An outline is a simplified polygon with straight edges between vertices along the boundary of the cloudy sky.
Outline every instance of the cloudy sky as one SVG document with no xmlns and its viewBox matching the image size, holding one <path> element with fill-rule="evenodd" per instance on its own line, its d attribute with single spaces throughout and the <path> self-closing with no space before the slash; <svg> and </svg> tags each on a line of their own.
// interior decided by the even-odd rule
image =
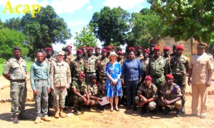
<svg viewBox="0 0 214 128">
<path fill-rule="evenodd" d="M 35 4 L 39 4 L 40 6 L 44 6 L 51 5 L 59 16 L 64 19 L 70 29 L 73 36 L 71 39 L 67 40 L 67 44 L 71 44 L 75 42 L 73 38 L 75 36 L 74 32 L 79 32 L 82 28 L 88 24 L 91 19 L 94 12 L 99 12 L 104 6 L 108 6 L 112 8 L 114 7 L 118 7 L 119 6 L 124 9 L 131 13 L 134 12 L 138 12 L 143 8 L 149 8 L 150 5 L 146 2 L 146 0 L 0 0 L 0 18 L 3 22 L 4 21 L 13 17 L 21 17 L 25 14 L 10 14 L 8 10 L 6 14 L 2 13 L 5 7 L 7 2 L 10 1 L 11 4 L 14 9 L 16 7 L 15 6 L 19 4 L 23 5 L 23 9 L 25 4 L 31 5 Z M 63 45 L 58 45 L 53 46 L 55 50 L 57 50 L 61 49 Z M 101 45 L 99 41 L 97 45 Z"/>
</svg>

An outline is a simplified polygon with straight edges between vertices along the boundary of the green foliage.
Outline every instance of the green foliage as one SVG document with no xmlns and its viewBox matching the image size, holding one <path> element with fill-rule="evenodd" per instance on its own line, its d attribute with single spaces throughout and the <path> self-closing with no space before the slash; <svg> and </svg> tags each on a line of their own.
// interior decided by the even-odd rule
<svg viewBox="0 0 214 128">
<path fill-rule="evenodd" d="M 121 8 L 120 7 L 111 9 L 110 7 L 104 7 L 100 12 L 96 12 L 94 13 L 89 25 L 93 27 L 94 27 L 94 32 L 97 38 L 104 42 L 104 46 L 106 46 L 110 44 L 112 42 L 117 42 L 124 43 L 126 34 L 130 29 L 130 27 L 128 23 L 130 16 L 130 15 L 128 12 Z"/>
<path fill-rule="evenodd" d="M 108 45 L 113 46 L 114 46 L 115 50 L 118 48 L 119 48 L 120 44 L 120 42 L 112 42 Z"/>
<path fill-rule="evenodd" d="M 7 59 L 11 57 L 12 55 L 13 57 L 13 53 L 12 51 L 14 46 L 17 46 L 21 48 L 22 50 L 22 55 L 24 55 L 24 56 L 28 54 L 28 50 L 25 45 L 24 42 L 23 43 L 25 37 L 24 36 L 22 33 L 15 30 L 11 30 L 8 28 L 2 28 L 4 29 L 0 29 L 0 58 L 4 58 Z"/>
<path fill-rule="evenodd" d="M 6 62 L 6 60 L 2 58 L 0 58 L 0 64 L 5 64 Z"/>
<path fill-rule="evenodd" d="M 29 72 L 31 67 L 34 62 L 30 61 L 26 61 L 27 69 L 28 73 Z"/>
<path fill-rule="evenodd" d="M 9 28 L 13 30 L 16 30 L 21 31 L 21 25 L 20 27 L 21 19 L 19 17 L 17 18 L 12 18 L 5 21 L 4 26 L 5 27 Z"/>
<path fill-rule="evenodd" d="M 165 21 L 166 25 L 170 26 L 167 30 L 165 34 L 175 38 L 177 40 L 186 40 L 192 37 L 198 40 L 210 43 L 214 43 L 214 1 L 212 0 L 167 0 L 169 1 L 163 0 L 147 0 L 151 5 L 151 9 L 158 13 Z"/>
<path fill-rule="evenodd" d="M 79 49 L 83 46 L 90 46 L 95 47 L 97 46 L 96 41 L 97 43 L 97 39 L 93 32 L 93 27 L 88 26 L 84 27 L 83 27 L 82 31 L 80 33 L 76 32 L 76 36 L 74 38 L 76 41 L 77 42 L 73 44 L 75 45 L 77 49 Z"/>
<path fill-rule="evenodd" d="M 1 20 L 0 18 L 0 28 L 1 30 L 4 26 L 4 24 Z"/>
</svg>

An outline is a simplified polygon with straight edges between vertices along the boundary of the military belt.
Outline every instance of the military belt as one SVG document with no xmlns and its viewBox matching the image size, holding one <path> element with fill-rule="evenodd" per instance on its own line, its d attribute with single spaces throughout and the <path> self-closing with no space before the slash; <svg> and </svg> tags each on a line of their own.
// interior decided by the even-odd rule
<svg viewBox="0 0 214 128">
<path fill-rule="evenodd" d="M 19 83 L 24 82 L 27 80 L 23 79 L 18 79 L 16 80 L 11 80 L 11 82 L 21 82 Z"/>
</svg>

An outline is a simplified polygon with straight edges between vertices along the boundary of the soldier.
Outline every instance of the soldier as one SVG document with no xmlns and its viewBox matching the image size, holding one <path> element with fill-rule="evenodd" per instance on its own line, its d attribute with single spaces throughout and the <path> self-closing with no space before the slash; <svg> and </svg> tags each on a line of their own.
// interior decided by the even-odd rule
<svg viewBox="0 0 214 128">
<path fill-rule="evenodd" d="M 87 50 L 86 46 L 82 46 L 82 49 L 81 49 L 83 53 L 82 58 L 83 56 L 83 59 L 87 58 L 88 54 L 87 56 Z"/>
<path fill-rule="evenodd" d="M 93 47 L 89 46 L 88 49 L 88 57 L 84 58 L 85 62 L 85 72 L 86 76 L 85 80 L 86 84 L 89 84 L 90 79 L 90 75 L 96 75 L 96 71 L 95 67 L 97 59 L 97 57 L 93 55 Z"/>
<path fill-rule="evenodd" d="M 109 56 L 112 51 L 112 47 L 111 46 L 107 46 L 107 58 Z"/>
<path fill-rule="evenodd" d="M 19 123 L 18 116 L 17 114 L 19 114 L 19 118 L 20 120 L 24 119 L 28 119 L 30 118 L 24 115 L 25 110 L 26 94 L 27 94 L 26 81 L 27 68 L 25 60 L 21 58 L 21 49 L 18 47 L 14 47 L 13 50 L 14 57 L 10 58 L 7 62 L 5 66 L 3 71 L 3 75 L 6 79 L 10 81 L 10 96 L 12 100 L 11 103 L 11 111 L 13 114 L 13 123 Z"/>
<path fill-rule="evenodd" d="M 78 74 L 78 79 L 73 81 L 72 84 L 72 90 L 73 94 L 72 96 L 74 104 L 74 114 L 77 115 L 78 115 L 78 113 L 77 109 L 78 105 L 83 104 L 87 106 L 91 105 L 90 104 L 90 99 L 89 95 L 87 91 L 87 87 L 85 81 L 84 83 L 85 74 L 84 74 L 80 72 Z"/>
<path fill-rule="evenodd" d="M 70 65 L 73 60 L 72 50 L 72 46 L 71 45 L 67 45 L 66 47 L 68 50 L 67 61 L 69 65 Z"/>
<path fill-rule="evenodd" d="M 137 51 L 136 56 L 139 61 L 142 61 L 144 57 L 143 54 L 143 48 L 141 46 L 137 46 L 136 50 L 137 48 Z"/>
<path fill-rule="evenodd" d="M 68 58 L 67 57 L 69 52 L 68 48 L 63 48 L 62 51 L 64 51 L 64 56 L 63 60 L 68 63 L 69 63 Z"/>
<path fill-rule="evenodd" d="M 64 56 L 64 52 L 63 51 L 59 51 L 57 56 L 57 60 L 52 63 L 51 70 L 51 76 L 50 74 L 51 82 L 52 94 L 54 99 L 53 103 L 54 105 L 55 113 L 54 117 L 57 118 L 59 118 L 59 116 L 63 118 L 66 116 L 64 112 L 63 114 L 63 109 L 65 104 L 65 100 L 67 93 L 67 87 L 68 89 L 71 83 L 71 74 L 69 64 L 64 61 L 63 60 Z"/>
<path fill-rule="evenodd" d="M 157 87 L 152 83 L 152 79 L 151 76 L 146 76 L 145 78 L 145 82 L 139 86 L 139 88 L 137 92 L 137 96 L 135 97 L 135 101 L 138 106 L 141 107 L 142 107 L 142 109 L 141 113 L 143 114 L 147 112 L 148 109 L 149 111 L 154 113 L 155 115 L 156 111 L 156 105 L 158 94 Z"/>
<path fill-rule="evenodd" d="M 183 101 L 182 106 L 182 111 L 180 112 L 185 113 L 185 98 L 186 82 L 186 72 L 188 72 L 189 66 L 189 59 L 181 53 L 184 49 L 182 46 L 178 45 L 177 44 L 176 49 L 177 49 L 176 54 L 171 60 L 170 63 L 170 67 L 172 71 L 172 75 L 173 75 L 175 79 L 174 78 L 174 82 L 180 86 L 182 94 Z"/>
<path fill-rule="evenodd" d="M 167 46 L 165 46 L 163 50 L 163 58 L 164 58 L 166 62 L 165 75 L 170 73 L 171 72 L 170 63 L 170 59 L 171 59 L 169 54 L 170 48 Z"/>
<path fill-rule="evenodd" d="M 48 92 L 49 94 L 51 90 L 50 85 L 50 74 L 49 76 L 50 71 L 49 66 L 44 60 L 44 55 L 42 52 L 38 52 L 37 55 L 37 61 L 31 66 L 30 75 L 30 80 L 32 89 L 34 94 L 34 98 L 36 107 L 36 111 L 37 115 L 35 122 L 37 124 L 41 122 L 41 119 L 48 122 L 52 120 L 47 116 L 48 112 Z M 41 112 L 42 110 L 42 114 Z"/>
<path fill-rule="evenodd" d="M 164 110 L 164 114 L 168 114 L 175 106 L 176 112 L 176 116 L 180 116 L 182 103 L 182 99 L 181 96 L 182 98 L 181 90 L 179 86 L 180 85 L 178 85 L 173 82 L 174 78 L 171 74 L 167 74 L 166 77 L 166 81 L 163 85 L 162 87 L 161 85 L 160 93 L 161 93 L 160 97 L 161 97 L 159 101 L 160 105 L 162 106 Z"/>
<path fill-rule="evenodd" d="M 155 44 L 150 44 L 150 58 L 153 57 L 154 57 L 154 50 Z"/>
<path fill-rule="evenodd" d="M 119 62 L 122 68 L 124 60 L 123 52 L 122 51 L 118 51 L 117 54 L 118 55 L 117 62 Z"/>
<path fill-rule="evenodd" d="M 147 71 L 150 58 L 149 57 L 150 51 L 146 49 L 144 49 L 144 59 L 141 61 L 144 73 L 146 73 L 146 71 Z M 142 79 L 142 81 L 143 81 L 143 80 Z"/>
<path fill-rule="evenodd" d="M 207 105 L 207 100 L 208 90 L 211 84 L 211 81 L 213 73 L 213 64 L 211 61 L 210 56 L 205 53 L 205 48 L 206 50 L 207 44 L 202 42 L 198 44 L 197 49 L 197 54 L 191 56 L 190 64 L 189 69 L 190 67 L 188 78 L 188 83 L 189 85 L 192 84 L 192 114 L 193 116 L 197 116 L 197 111 L 199 95 L 201 100 L 200 106 L 201 110 L 200 111 L 200 116 L 202 119 L 206 117 Z M 191 79 L 192 77 L 192 81 Z"/>
<path fill-rule="evenodd" d="M 98 59 L 102 58 L 101 57 L 100 49 L 101 48 L 97 47 L 95 49 L 95 55 L 97 58 Z"/>
<path fill-rule="evenodd" d="M 176 48 L 177 44 L 174 44 L 173 47 L 172 51 L 173 49 L 173 53 L 170 54 L 170 57 L 173 58 L 176 54 Z"/>
</svg>

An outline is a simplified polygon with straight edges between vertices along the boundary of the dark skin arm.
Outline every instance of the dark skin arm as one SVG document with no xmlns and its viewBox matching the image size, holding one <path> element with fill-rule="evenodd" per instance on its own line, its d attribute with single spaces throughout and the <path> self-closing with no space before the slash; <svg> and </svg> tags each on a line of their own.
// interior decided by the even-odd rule
<svg viewBox="0 0 214 128">
<path fill-rule="evenodd" d="M 181 99 L 181 97 L 178 97 L 172 100 L 167 100 L 163 97 L 161 97 L 161 99 L 166 105 L 171 104 Z"/>
<path fill-rule="evenodd" d="M 191 85 L 191 81 L 192 73 L 192 69 L 189 69 L 188 76 L 188 85 Z"/>
<path fill-rule="evenodd" d="M 82 95 L 74 88 L 72 88 L 73 91 L 75 95 L 79 96 L 80 97 L 85 101 L 87 101 L 87 99 Z"/>
<path fill-rule="evenodd" d="M 98 97 L 90 95 L 90 99 L 99 100 L 97 101 L 102 101 L 102 99 Z"/>
<path fill-rule="evenodd" d="M 139 97 L 143 99 L 143 103 L 142 101 L 139 105 L 141 107 L 145 104 L 152 101 L 156 100 L 158 98 L 153 97 L 148 99 L 143 96 L 142 94 L 138 94 Z"/>
</svg>

